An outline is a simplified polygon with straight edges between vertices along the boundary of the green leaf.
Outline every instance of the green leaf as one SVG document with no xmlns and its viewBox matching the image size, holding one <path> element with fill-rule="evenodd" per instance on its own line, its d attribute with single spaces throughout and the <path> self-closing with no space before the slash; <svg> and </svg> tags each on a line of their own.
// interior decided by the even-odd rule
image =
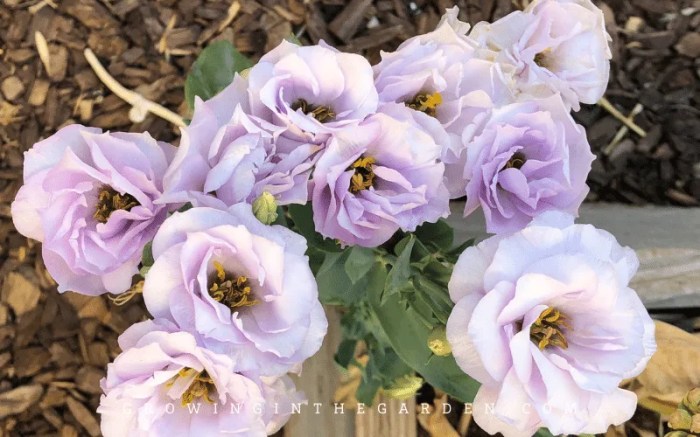
<svg viewBox="0 0 700 437">
<path fill-rule="evenodd" d="M 552 433 L 546 428 L 540 428 L 534 435 L 533 437 L 554 437 Z"/>
<path fill-rule="evenodd" d="M 357 344 L 357 340 L 351 339 L 344 339 L 339 345 L 336 353 L 334 358 L 337 363 L 344 368 L 347 368 L 350 363 L 354 357 L 355 349 Z"/>
<path fill-rule="evenodd" d="M 317 232 L 315 226 L 313 219 L 313 214 L 310 202 L 305 205 L 298 205 L 296 204 L 288 206 L 288 211 L 291 218 L 294 223 L 294 229 L 300 234 L 305 237 L 309 246 L 313 246 L 321 250 L 329 252 L 338 252 L 342 250 L 336 242 L 330 239 L 326 239 Z"/>
<path fill-rule="evenodd" d="M 428 338 L 432 329 L 424 324 L 409 305 L 408 309 L 398 294 L 385 296 L 383 304 L 380 293 L 370 288 L 369 300 L 376 317 L 393 348 L 399 357 L 421 375 L 428 382 L 435 387 L 441 389 L 462 402 L 472 402 L 479 384 L 463 372 L 457 365 L 453 356 L 439 357 L 433 355 L 427 345 Z"/>
<path fill-rule="evenodd" d="M 411 255 L 416 240 L 415 236 L 411 235 L 405 239 L 406 243 L 400 242 L 396 247 L 399 255 L 392 267 L 387 276 L 384 290 L 382 296 L 382 300 L 392 295 L 396 294 L 405 289 L 411 287 L 410 279 L 411 275 Z"/>
<path fill-rule="evenodd" d="M 361 403 L 368 405 L 372 404 L 377 392 L 381 387 L 382 383 L 379 379 L 367 374 L 366 371 L 362 378 L 359 386 L 355 394 L 356 399 Z"/>
<path fill-rule="evenodd" d="M 210 99 L 232 82 L 235 74 L 253 66 L 253 62 L 236 50 L 229 41 L 221 40 L 209 44 L 201 53 L 193 65 L 187 77 L 185 85 L 185 95 L 187 103 L 190 109 L 194 109 L 194 99 L 197 95 L 204 100 Z"/>
<path fill-rule="evenodd" d="M 289 227 L 289 223 L 288 223 L 285 210 L 283 206 L 278 206 L 277 209 L 277 217 L 273 224 L 280 225 L 285 227 Z"/>
<path fill-rule="evenodd" d="M 322 303 L 332 305 L 342 305 L 348 307 L 356 304 L 365 296 L 368 282 L 371 279 L 366 275 L 359 279 L 354 284 L 346 272 L 346 264 L 351 251 L 347 250 L 341 252 L 327 252 L 321 265 L 316 274 L 316 279 L 319 291 L 319 297 Z"/>
<path fill-rule="evenodd" d="M 193 206 L 191 202 L 187 202 L 176 211 L 179 212 L 184 212 L 188 210 L 193 208 Z"/>
<path fill-rule="evenodd" d="M 414 232 L 418 239 L 424 243 L 435 247 L 444 250 L 450 249 L 453 243 L 454 236 L 454 232 L 451 226 L 446 221 L 441 219 L 434 223 L 425 223 L 418 227 Z"/>
<path fill-rule="evenodd" d="M 141 263 L 143 266 L 147 266 L 149 267 L 153 265 L 154 261 L 154 259 L 152 251 L 152 242 L 148 242 L 144 247 L 142 253 Z"/>
<path fill-rule="evenodd" d="M 367 274 L 372 267 L 375 261 L 375 255 L 373 250 L 357 246 L 349 249 L 349 255 L 345 264 L 345 270 L 347 275 L 353 284 L 357 283 L 361 279 Z"/>
<path fill-rule="evenodd" d="M 141 267 L 139 269 L 139 273 L 144 279 L 153 264 L 154 264 L 154 260 L 152 250 L 152 241 L 147 243 L 144 247 L 142 251 L 141 263 Z"/>
</svg>

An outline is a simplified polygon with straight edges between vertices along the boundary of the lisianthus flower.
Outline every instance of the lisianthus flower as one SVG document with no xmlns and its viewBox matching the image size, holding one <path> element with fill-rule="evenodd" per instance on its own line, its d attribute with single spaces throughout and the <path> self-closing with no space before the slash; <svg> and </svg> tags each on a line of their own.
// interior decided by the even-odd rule
<svg viewBox="0 0 700 437">
<path fill-rule="evenodd" d="M 299 46 L 283 40 L 280 45 L 262 57 L 250 71 L 248 78 L 251 114 L 291 131 L 289 135 L 310 135 L 315 138 L 361 120 L 376 110 L 378 101 L 371 66 L 365 58 L 359 55 L 340 52 L 324 43 L 312 46 Z"/>
<path fill-rule="evenodd" d="M 449 285 L 449 294 L 455 305 L 447 323 L 447 337 L 458 365 L 468 374 L 482 383 L 474 401 L 473 414 L 477 423 L 489 433 L 502 432 L 506 437 L 531 435 L 540 427 L 546 427 L 554 434 L 603 434 L 610 424 L 617 425 L 631 418 L 637 405 L 635 393 L 618 388 L 621 381 L 639 374 L 655 351 L 654 325 L 636 293 L 628 285 L 638 266 L 638 260 L 630 248 L 620 246 L 611 234 L 588 225 L 574 225 L 572 216 L 557 211 L 544 214 L 523 230 L 508 236 L 494 236 L 464 251 L 455 266 Z"/>
<path fill-rule="evenodd" d="M 306 402 L 288 377 L 253 379 L 234 372 L 235 362 L 228 356 L 216 353 L 201 346 L 192 334 L 181 331 L 172 323 L 162 320 L 143 322 L 133 325 L 119 337 L 119 344 L 123 352 L 107 367 L 107 376 L 100 381 L 103 392 L 97 412 L 101 415 L 101 429 L 104 437 L 161 436 L 166 437 L 184 435 L 227 435 L 264 436 L 275 433 L 289 418 L 293 403 Z"/>
<path fill-rule="evenodd" d="M 273 195 L 278 205 L 307 202 L 309 196 L 307 185 L 313 164 L 322 145 L 306 142 L 300 137 L 292 140 L 278 127 L 245 113 L 244 109 L 247 104 L 236 98 L 236 83 L 205 103 L 197 97 L 192 122 L 182 130 L 182 139 L 175 157 L 164 178 L 165 191 L 163 201 L 184 203 L 189 202 L 196 206 L 209 206 L 223 209 L 240 202 L 252 203 L 265 192 Z M 227 106 L 225 101 L 235 102 L 237 106 Z"/>
<path fill-rule="evenodd" d="M 588 191 L 586 180 L 594 158 L 582 127 L 576 124 L 558 96 L 552 96 L 548 98 L 510 104 L 493 110 L 485 123 L 467 142 L 467 148 L 460 162 L 447 166 L 447 172 L 453 174 L 453 179 L 462 176 L 463 192 L 467 197 L 464 214 L 468 215 L 481 207 L 486 218 L 487 231 L 493 233 L 510 232 L 524 227 L 532 218 L 544 211 L 561 210 L 577 215 L 578 209 Z"/>
<path fill-rule="evenodd" d="M 399 109 L 410 114 L 417 124 L 424 128 L 442 148 L 441 158 L 444 163 L 454 163 L 463 150 L 462 133 L 473 125 L 478 124 L 486 110 L 514 100 L 508 75 L 503 72 L 500 64 L 478 57 L 478 45 L 466 36 L 469 25 L 457 19 L 458 7 L 449 9 L 436 29 L 432 32 L 408 39 L 394 52 L 382 52 L 382 61 L 374 67 L 376 87 L 379 93 L 380 112 L 384 112 L 386 105 L 392 105 L 392 113 L 396 114 Z M 449 134 L 446 140 L 445 133 Z"/>
<path fill-rule="evenodd" d="M 202 207 L 171 215 L 160 228 L 153 241 L 154 263 L 145 279 L 143 294 L 147 308 L 154 317 L 172 320 L 183 330 L 198 334 L 204 346 L 233 357 L 238 371 L 249 374 L 276 375 L 297 368 L 301 362 L 315 353 L 320 347 L 327 328 L 327 321 L 318 297 L 317 286 L 305 255 L 306 245 L 304 238 L 281 226 L 265 226 L 253 216 L 250 205 L 238 204 L 226 211 Z"/>
<path fill-rule="evenodd" d="M 327 237 L 339 240 L 342 244 L 375 247 L 386 241 L 398 230 L 412 231 L 423 222 L 434 222 L 449 213 L 449 196 L 443 181 L 444 166 L 439 160 L 441 149 L 429 135 L 409 122 L 396 120 L 384 114 L 374 114 L 354 128 L 347 129 L 334 135 L 316 165 L 312 178 L 312 199 L 313 215 L 317 231 Z"/>
<path fill-rule="evenodd" d="M 162 177 L 175 151 L 174 146 L 156 141 L 146 133 L 103 133 L 98 129 L 71 124 L 48 138 L 36 144 L 24 155 L 24 183 L 12 205 L 12 214 L 15 227 L 24 235 L 42 242 L 42 256 L 48 270 L 57 283 L 60 293 L 69 290 L 88 295 L 123 292 L 130 288 L 133 275 L 137 274 L 143 248 L 167 216 L 168 206 L 156 203 L 162 192 Z"/>
<path fill-rule="evenodd" d="M 579 102 L 594 104 L 602 97 L 608 82 L 611 54 L 609 46 L 610 37 L 605 29 L 603 12 L 589 0 L 535 0 L 523 11 L 516 11 L 492 23 L 477 23 L 470 34 L 475 40 L 498 53 L 496 61 L 515 67 L 518 86 L 526 95 L 545 96 L 553 92 L 561 94 L 567 106 L 577 111 L 580 107 Z"/>
</svg>

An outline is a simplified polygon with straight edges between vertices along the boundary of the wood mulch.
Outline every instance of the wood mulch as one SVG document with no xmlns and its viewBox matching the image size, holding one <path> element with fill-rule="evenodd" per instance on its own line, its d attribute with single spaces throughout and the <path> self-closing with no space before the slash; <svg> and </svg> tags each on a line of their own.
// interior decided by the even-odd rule
<svg viewBox="0 0 700 437">
<path fill-rule="evenodd" d="M 177 140 L 177 130 L 163 120 L 150 116 L 140 123 L 130 122 L 128 105 L 105 89 L 88 66 L 82 52 L 89 46 L 120 83 L 186 116 L 182 90 L 185 76 L 201 48 L 213 40 L 228 39 L 241 51 L 256 59 L 292 33 L 304 43 L 315 43 L 322 39 L 341 49 L 361 53 L 375 62 L 381 50 L 392 50 L 405 38 L 434 29 L 444 8 L 459 4 L 465 21 L 497 19 L 514 9 L 511 0 L 414 0 L 242 0 L 238 1 L 166 0 L 3 0 L 0 4 L 0 436 L 99 435 L 98 417 L 94 412 L 99 400 L 99 383 L 107 363 L 117 355 L 116 337 L 130 324 L 146 317 L 140 298 L 118 308 L 106 298 L 88 298 L 72 294 L 58 295 L 42 264 L 39 245 L 17 234 L 10 219 L 10 205 L 22 180 L 22 154 L 37 141 L 74 122 L 113 130 L 148 131 L 159 140 Z M 698 96 L 700 65 L 700 0 L 608 0 L 599 3 L 606 12 L 615 55 L 607 98 L 625 115 L 638 104 L 644 107 L 634 120 L 649 133 L 645 139 L 630 133 L 611 143 L 622 124 L 598 106 L 588 106 L 575 116 L 587 129 L 594 149 L 599 157 L 590 176 L 591 200 L 695 206 L 700 200 L 700 114 Z"/>
</svg>

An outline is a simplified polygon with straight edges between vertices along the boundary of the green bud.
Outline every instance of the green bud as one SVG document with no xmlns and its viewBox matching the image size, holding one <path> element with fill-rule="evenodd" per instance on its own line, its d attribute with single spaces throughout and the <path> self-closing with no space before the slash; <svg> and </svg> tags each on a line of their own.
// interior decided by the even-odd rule
<svg viewBox="0 0 700 437">
<path fill-rule="evenodd" d="M 678 430 L 689 430 L 691 426 L 692 422 L 692 416 L 689 412 L 684 409 L 677 409 L 670 415 L 668 424 L 671 429 Z"/>
<path fill-rule="evenodd" d="M 252 209 L 256 218 L 266 225 L 273 223 L 277 218 L 277 204 L 273 195 L 268 192 L 264 192 L 252 203 Z"/>
<path fill-rule="evenodd" d="M 692 435 L 684 431 L 672 431 L 670 432 L 665 434 L 664 437 L 692 437 Z"/>
<path fill-rule="evenodd" d="M 696 388 L 689 391 L 683 399 L 682 404 L 690 413 L 695 414 L 700 414 L 700 388 Z"/>
<path fill-rule="evenodd" d="M 406 400 L 415 396 L 417 392 L 422 386 L 424 382 L 422 378 L 414 375 L 404 375 L 404 376 L 397 378 L 390 387 L 384 389 L 384 393 L 389 397 L 400 400 Z"/>
<path fill-rule="evenodd" d="M 446 328 L 443 326 L 436 326 L 432 331 L 429 336 L 428 341 L 428 348 L 436 355 L 441 357 L 450 355 L 452 352 L 451 346 L 447 340 L 446 335 Z"/>
</svg>

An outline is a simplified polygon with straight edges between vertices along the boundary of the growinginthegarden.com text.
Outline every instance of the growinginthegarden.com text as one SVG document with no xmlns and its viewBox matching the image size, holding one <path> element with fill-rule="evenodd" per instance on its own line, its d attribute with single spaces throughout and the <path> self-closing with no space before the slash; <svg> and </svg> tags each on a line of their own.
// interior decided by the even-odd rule
<svg viewBox="0 0 700 437">
<path fill-rule="evenodd" d="M 355 414 L 353 415 L 374 414 L 384 415 L 391 414 L 408 415 L 413 407 L 411 404 L 405 402 L 388 404 L 383 402 L 370 406 L 360 402 L 351 408 L 346 407 L 344 403 L 301 402 L 285 404 L 276 403 L 268 405 L 262 403 L 249 405 L 242 403 L 229 403 L 225 404 L 204 402 L 194 402 L 184 405 L 177 402 L 171 402 L 163 406 L 165 414 L 171 414 L 180 413 L 185 410 L 192 414 L 249 414 L 262 415 L 267 413 L 296 415 L 305 414 L 325 414 L 329 411 L 336 415 Z M 430 403 L 417 404 L 416 414 L 450 414 L 457 411 L 451 404 L 445 403 L 437 411 Z M 486 403 L 478 406 L 486 414 L 495 414 L 495 403 Z M 469 415 L 474 413 L 476 407 L 471 403 L 464 403 L 462 414 Z M 573 413 L 578 409 L 573 404 L 566 407 L 559 404 L 555 410 Z M 534 407 L 529 403 L 523 403 L 521 408 L 524 413 L 530 412 Z M 555 409 L 550 404 L 545 404 L 541 407 L 546 411 L 551 411 Z M 125 405 L 123 408 L 124 412 L 129 412 L 134 410 L 133 406 Z M 135 408 L 139 410 L 154 407 L 146 406 Z"/>
</svg>

